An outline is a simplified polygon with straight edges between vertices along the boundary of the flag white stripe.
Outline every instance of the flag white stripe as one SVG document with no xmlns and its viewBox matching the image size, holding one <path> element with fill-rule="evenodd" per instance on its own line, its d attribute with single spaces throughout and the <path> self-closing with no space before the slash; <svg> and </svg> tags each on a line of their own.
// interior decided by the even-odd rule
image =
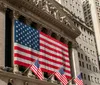
<svg viewBox="0 0 100 85">
<path fill-rule="evenodd" d="M 34 63 L 28 60 L 26 60 L 22 58 L 15 57 L 14 60 L 14 61 L 18 61 L 29 64 L 30 64 Z M 41 63 L 41 68 L 44 68 L 48 70 L 54 71 L 58 71 L 58 69 L 51 68 L 42 64 Z M 66 73 L 65 71 L 65 75 L 71 76 L 71 74 L 70 73 Z M 68 69 L 69 71 L 71 70 L 69 69 Z M 40 61 L 40 60 L 39 59 L 39 61 Z"/>
<path fill-rule="evenodd" d="M 61 48 L 57 47 L 55 49 L 55 46 L 50 44 L 46 42 L 41 40 L 40 43 L 41 43 L 47 46 L 48 47 L 50 47 L 61 52 L 62 50 Z M 63 52 L 63 53 L 67 55 L 68 55 L 68 52 L 65 52 L 69 50 L 64 51 L 63 49 Z M 41 50 L 42 45 L 40 48 Z"/>
<path fill-rule="evenodd" d="M 23 56 L 26 56 L 28 58 L 37 59 L 38 57 L 37 56 L 33 56 L 30 54 L 28 54 L 24 52 L 18 50 L 14 50 L 14 53 L 17 53 Z M 58 61 L 62 63 L 64 61 L 62 59 L 58 59 L 57 57 L 57 59 L 53 57 L 50 58 L 53 60 Z M 70 65 L 68 62 L 65 62 L 65 65 L 71 66 Z M 40 58 L 38 59 L 45 61 L 46 61 L 46 59 Z M 51 62 L 47 60 L 47 62 L 49 62 L 55 64 L 57 63 Z M 48 58 L 48 55 L 46 55 L 44 56 Z M 59 64 L 58 65 L 59 67 Z"/>
<path fill-rule="evenodd" d="M 68 50 L 68 48 L 64 46 L 59 43 L 54 41 L 55 40 L 50 39 L 47 37 L 41 34 L 40 33 L 40 37 L 46 40 L 47 40 L 47 41 L 59 46 L 64 48 L 64 49 Z"/>
<path fill-rule="evenodd" d="M 29 51 L 33 51 L 31 52 L 42 55 L 45 55 L 45 57 L 52 58 L 55 60 L 58 60 L 59 62 L 59 58 L 56 58 L 47 54 L 45 54 L 45 53 L 34 50 L 27 47 L 27 49 L 25 46 L 21 45 L 18 44 L 18 46 L 17 44 L 15 45 L 19 47 L 25 49 Z M 60 55 L 58 56 L 62 58 L 62 55 L 58 53 L 54 53 L 55 56 L 55 54 Z M 63 56 L 65 60 L 69 60 L 69 58 L 65 56 L 66 57 Z M 29 56 L 31 55 L 23 52 L 20 53 L 23 53 L 28 56 Z M 15 49 L 15 53 L 17 53 L 18 50 Z M 48 51 L 47 49 L 46 51 Z M 53 54 L 53 53 L 52 52 L 52 54 Z M 61 59 L 60 58 L 60 60 L 61 60 Z"/>
<path fill-rule="evenodd" d="M 32 71 L 41 79 L 43 79 L 43 76 L 41 71 L 39 70 L 34 66 L 35 67 L 31 66 Z"/>
<path fill-rule="evenodd" d="M 31 64 L 32 62 L 32 61 L 21 58 L 17 57 L 15 57 L 14 60 L 17 60 L 21 62 L 21 61 L 28 64 Z M 38 60 L 43 62 L 44 61 L 45 61 L 45 64 L 47 62 L 49 64 L 55 66 L 59 68 L 60 67 L 62 67 L 62 65 L 58 65 L 58 63 L 56 66 L 56 64 L 46 60 L 42 60 L 44 58 L 42 58 Z M 70 68 L 65 67 L 65 71 L 66 70 L 70 71 Z M 30 62 L 31 63 L 29 63 L 29 62 Z M 49 66 L 49 68 L 50 68 L 50 67 Z"/>
<path fill-rule="evenodd" d="M 42 46 L 40 47 L 41 50 L 46 50 L 48 52 L 53 54 L 57 54 L 58 56 L 63 56 L 64 57 L 62 54 L 58 52 L 58 53 L 56 51 L 50 50 L 49 49 Z M 68 52 L 63 52 L 65 55 L 70 56 L 68 55 Z M 54 49 L 54 48 L 53 48 Z M 66 57 L 66 56 L 65 56 Z"/>
</svg>

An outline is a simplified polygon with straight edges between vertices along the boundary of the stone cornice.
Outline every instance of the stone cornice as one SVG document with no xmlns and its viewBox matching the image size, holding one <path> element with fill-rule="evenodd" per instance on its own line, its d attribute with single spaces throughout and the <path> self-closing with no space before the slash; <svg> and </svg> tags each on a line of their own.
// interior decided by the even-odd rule
<svg viewBox="0 0 100 85">
<path fill-rule="evenodd" d="M 1 1 L 0 2 L 0 11 L 5 12 L 6 8 L 5 4 Z"/>
<path fill-rule="evenodd" d="M 29 82 L 34 83 L 37 85 L 41 85 L 39 84 L 44 85 L 58 85 L 53 83 L 52 83 L 44 81 L 40 81 L 39 79 L 31 78 L 26 77 L 28 76 L 23 76 L 19 74 L 18 76 L 18 74 L 14 74 L 10 72 L 0 71 L 0 78 L 4 77 L 9 78 L 16 79 Z M 15 82 L 17 83 L 16 80 Z"/>
<path fill-rule="evenodd" d="M 61 30 L 63 30 L 66 35 L 71 38 L 74 39 L 78 36 L 79 36 L 80 32 L 73 24 L 73 23 L 69 17 L 67 17 L 67 13 L 64 12 L 63 9 L 61 9 L 57 3 L 53 2 L 53 0 L 47 0 L 49 4 L 50 3 L 55 5 L 51 8 L 49 9 L 51 10 L 55 10 L 53 9 L 57 10 L 54 8 L 55 6 L 60 13 L 61 11 L 60 15 L 60 19 L 56 19 L 52 14 L 49 14 L 53 12 L 51 11 L 47 12 L 46 10 L 46 12 L 40 7 L 39 6 L 41 6 L 42 5 L 38 5 L 38 6 L 38 8 L 35 3 L 32 3 L 32 0 L 3 0 L 7 3 L 5 4 L 9 4 L 9 6 L 11 6 L 15 9 L 19 9 L 19 13 L 20 11 L 26 14 L 29 14 L 29 12 L 32 16 L 32 14 L 35 15 L 35 19 L 36 17 L 36 16 L 40 18 L 45 22 L 50 24 L 54 27 L 59 28 Z M 62 19 L 62 22 L 59 20 Z M 32 17 L 34 17 L 33 15 Z"/>
</svg>

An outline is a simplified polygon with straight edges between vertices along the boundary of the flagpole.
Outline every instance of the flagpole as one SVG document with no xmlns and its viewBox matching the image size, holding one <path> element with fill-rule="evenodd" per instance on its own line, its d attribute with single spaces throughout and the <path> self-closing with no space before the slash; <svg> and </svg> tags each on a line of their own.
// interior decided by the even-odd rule
<svg viewBox="0 0 100 85">
<path fill-rule="evenodd" d="M 23 75 L 27 72 L 32 65 L 32 64 L 21 74 Z"/>
<path fill-rule="evenodd" d="M 50 75 L 48 79 L 47 80 L 47 81 L 53 76 L 55 72 L 51 75 Z"/>
<path fill-rule="evenodd" d="M 73 77 L 72 79 L 67 82 L 69 83 L 75 78 Z"/>
</svg>

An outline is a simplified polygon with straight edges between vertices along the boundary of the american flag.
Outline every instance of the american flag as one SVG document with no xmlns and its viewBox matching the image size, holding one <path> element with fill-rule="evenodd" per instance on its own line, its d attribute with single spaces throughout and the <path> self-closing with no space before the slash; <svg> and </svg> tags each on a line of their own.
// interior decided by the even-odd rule
<svg viewBox="0 0 100 85">
<path fill-rule="evenodd" d="M 21 22 L 17 20 L 15 20 L 15 24 L 14 27 L 15 25 L 14 42 L 14 64 L 22 65 L 23 66 L 27 67 L 38 58 L 39 60 L 40 65 L 41 63 L 41 68 L 43 72 L 46 72 L 51 74 L 58 70 L 60 66 L 61 67 L 64 67 L 64 69 L 66 77 L 70 79 L 71 77 L 70 64 L 68 50 L 68 46 L 65 44 L 64 44 L 48 35 L 38 31 L 39 30 L 33 29 L 33 28 L 29 26 L 24 24 Z"/>
<path fill-rule="evenodd" d="M 77 76 L 78 77 L 74 79 L 74 83 L 75 82 L 79 85 L 84 85 L 83 82 L 81 75 L 81 73 Z"/>
<path fill-rule="evenodd" d="M 64 69 L 62 68 L 61 67 L 59 71 L 55 73 L 55 75 L 58 79 L 58 80 L 62 82 L 63 85 L 67 85 L 68 83 L 66 76 L 64 74 Z"/>
<path fill-rule="evenodd" d="M 39 60 L 34 61 L 36 62 L 29 68 L 35 73 L 33 74 L 37 75 L 40 80 L 43 80 L 44 79 L 41 68 L 40 67 Z"/>
</svg>

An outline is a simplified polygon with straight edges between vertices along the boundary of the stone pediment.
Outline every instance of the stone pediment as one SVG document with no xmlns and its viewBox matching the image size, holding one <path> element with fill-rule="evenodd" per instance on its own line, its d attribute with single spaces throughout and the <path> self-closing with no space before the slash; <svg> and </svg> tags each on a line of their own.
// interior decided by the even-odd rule
<svg viewBox="0 0 100 85">
<path fill-rule="evenodd" d="M 78 35 L 79 37 L 80 31 L 79 32 L 78 28 L 75 27 L 73 22 L 68 15 L 67 12 L 66 13 L 63 9 L 63 8 L 64 7 L 59 4 L 54 0 L 3 0 L 3 2 L 7 3 L 5 4 L 11 7 L 13 8 L 11 9 L 16 9 L 22 12 L 30 15 L 33 17 L 32 15 L 37 15 L 35 16 L 36 19 L 36 16 L 37 16 L 46 22 L 54 26 L 55 27 L 61 29 L 59 30 L 63 30 L 64 33 L 69 37 L 73 39 L 75 39 Z"/>
</svg>

